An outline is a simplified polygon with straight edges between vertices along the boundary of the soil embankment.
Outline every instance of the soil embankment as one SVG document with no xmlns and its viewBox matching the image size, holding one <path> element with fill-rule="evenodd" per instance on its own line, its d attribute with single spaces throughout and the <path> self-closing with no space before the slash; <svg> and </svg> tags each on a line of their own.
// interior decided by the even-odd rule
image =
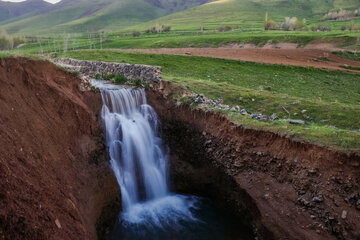
<svg viewBox="0 0 360 240">
<path fill-rule="evenodd" d="M 309 46 L 304 48 L 298 48 L 294 47 L 288 48 L 263 48 L 247 47 L 239 48 L 233 47 L 211 48 L 171 48 L 149 49 L 116 49 L 116 51 L 133 52 L 157 54 L 163 54 L 186 55 L 210 57 L 237 60 L 255 62 L 269 64 L 279 64 L 296 66 L 300 66 L 320 68 L 332 70 L 348 71 L 360 73 L 360 71 L 346 69 L 340 66 L 349 66 L 359 68 L 360 66 L 360 62 L 342 58 L 334 54 L 329 49 L 313 48 Z"/>
<path fill-rule="evenodd" d="M 207 197 L 239 217 L 239 225 L 250 235 L 255 234 L 261 239 L 360 239 L 360 155 L 346 154 L 303 142 L 299 142 L 277 134 L 235 125 L 222 115 L 179 104 L 170 97 L 175 91 L 173 85 L 165 82 L 151 84 L 147 91 L 148 103 L 154 107 L 161 119 L 163 135 L 171 150 L 171 176 L 175 190 Z M 99 92 L 83 92 L 79 91 L 80 79 L 48 62 L 21 58 L 0 59 L 0 239 L 95 239 L 97 233 L 100 237 L 108 235 L 120 208 L 118 187 L 106 158 L 100 121 L 101 98 Z"/>
<path fill-rule="evenodd" d="M 234 213 L 238 213 L 258 231 L 261 239 L 360 239 L 360 156 L 355 154 L 345 154 L 304 142 L 294 141 L 286 137 L 274 133 L 251 129 L 235 125 L 225 117 L 213 112 L 208 112 L 175 103 L 170 97 L 173 91 L 172 86 L 164 81 L 158 89 L 147 91 L 149 104 L 153 106 L 162 120 L 164 136 L 168 143 L 172 152 L 172 173 L 175 189 L 180 191 L 203 195 L 223 204 Z M 221 176 L 221 172 L 229 177 Z"/>
<path fill-rule="evenodd" d="M 91 92 L 79 92 L 80 79 L 48 62 L 23 58 L 0 59 L 0 215 L 0 239 L 96 239 L 95 223 L 101 212 L 102 207 L 118 195 L 118 188 L 105 155 L 102 133 L 99 122 L 101 105 L 101 99 L 99 94 Z"/>
</svg>

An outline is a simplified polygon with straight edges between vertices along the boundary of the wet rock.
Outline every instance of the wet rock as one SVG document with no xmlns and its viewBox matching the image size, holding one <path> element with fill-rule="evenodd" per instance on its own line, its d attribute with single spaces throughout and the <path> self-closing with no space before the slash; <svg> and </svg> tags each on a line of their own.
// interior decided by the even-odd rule
<svg viewBox="0 0 360 240">
<path fill-rule="evenodd" d="M 356 206 L 357 210 L 360 210 L 360 199 L 356 202 Z"/>
<path fill-rule="evenodd" d="M 273 113 L 270 117 L 269 119 L 273 121 L 274 120 L 278 119 L 278 115 L 275 113 Z"/>
<path fill-rule="evenodd" d="M 243 109 L 239 112 L 243 115 L 249 115 L 249 112 L 245 109 Z"/>
<path fill-rule="evenodd" d="M 257 114 L 251 114 L 251 117 L 254 119 L 256 119 L 260 121 L 268 121 L 268 116 L 267 115 Z"/>
<path fill-rule="evenodd" d="M 288 119 L 288 121 L 290 124 L 294 124 L 303 125 L 305 124 L 305 121 L 297 119 Z"/>
<path fill-rule="evenodd" d="M 324 202 L 322 201 L 324 200 L 320 197 L 317 196 L 313 197 L 312 201 L 318 203 Z"/>
</svg>

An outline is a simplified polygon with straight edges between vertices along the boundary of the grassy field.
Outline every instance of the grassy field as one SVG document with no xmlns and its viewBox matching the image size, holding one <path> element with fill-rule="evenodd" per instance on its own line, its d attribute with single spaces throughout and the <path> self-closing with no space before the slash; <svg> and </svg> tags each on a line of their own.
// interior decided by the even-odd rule
<svg viewBox="0 0 360 240">
<path fill-rule="evenodd" d="M 253 127 L 257 127 L 286 133 L 292 136 L 324 144 L 355 150 L 360 150 L 360 105 L 360 76 L 355 74 L 309 68 L 284 66 L 280 65 L 268 65 L 246 62 L 191 56 L 159 55 L 131 53 L 123 53 L 107 51 L 78 51 L 55 55 L 83 59 L 133 63 L 163 66 L 163 78 L 184 85 L 189 89 L 197 93 L 201 93 L 213 99 L 223 98 L 225 103 L 233 106 L 237 105 L 254 113 L 270 114 L 277 113 L 281 119 L 293 118 L 306 120 L 307 124 L 303 126 L 296 126 L 288 124 L 285 120 L 281 120 L 265 123 L 250 119 L 241 115 L 227 112 L 238 123 Z"/>
<path fill-rule="evenodd" d="M 84 49 L 106 49 L 117 48 L 121 49 L 134 48 L 144 49 L 153 48 L 169 48 L 192 47 L 217 47 L 235 43 L 251 43 L 260 46 L 270 43 L 287 42 L 299 44 L 300 47 L 313 42 L 325 42 L 333 43 L 338 46 L 346 48 L 350 50 L 360 50 L 360 44 L 357 42 L 360 37 L 360 32 L 340 31 L 323 32 L 301 31 L 294 31 L 290 32 L 282 31 L 249 31 L 235 30 L 228 32 L 222 32 L 210 31 L 202 32 L 198 31 L 192 32 L 173 32 L 158 34 L 143 34 L 137 38 L 130 35 L 122 35 L 118 33 L 109 34 L 101 39 L 99 35 L 95 35 L 90 39 L 86 36 L 75 36 L 69 35 L 69 38 L 51 37 L 45 37 L 31 40 L 24 46 L 19 49 L 15 49 L 12 51 L 21 54 L 37 54 L 53 52 L 63 52 L 65 43 L 67 43 L 67 50 Z"/>
</svg>

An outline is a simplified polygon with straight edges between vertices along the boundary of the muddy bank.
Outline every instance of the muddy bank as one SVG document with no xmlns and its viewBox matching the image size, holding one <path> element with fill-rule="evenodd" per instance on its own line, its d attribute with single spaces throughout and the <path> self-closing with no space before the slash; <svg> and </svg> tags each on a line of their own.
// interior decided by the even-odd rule
<svg viewBox="0 0 360 240">
<path fill-rule="evenodd" d="M 243 224 L 249 223 L 258 233 L 259 238 L 266 239 L 358 239 L 360 235 L 360 213 L 359 209 L 360 193 L 359 185 L 360 181 L 360 156 L 352 154 L 345 154 L 306 143 L 298 142 L 273 133 L 248 129 L 231 123 L 226 117 L 210 112 L 205 112 L 201 110 L 192 110 L 186 106 L 176 104 L 170 97 L 172 91 L 167 83 L 163 82 L 161 88 L 155 86 L 147 91 L 148 101 L 156 110 L 162 121 L 163 127 L 163 135 L 167 139 L 172 152 L 172 171 L 174 187 L 179 191 L 205 195 L 223 204 L 229 209 L 245 217 Z"/>
<path fill-rule="evenodd" d="M 51 63 L 44 61 L 32 60 L 25 58 L 0 59 L 0 197 L 0 239 L 96 239 L 95 224 L 103 206 L 119 195 L 117 184 L 109 167 L 103 144 L 103 136 L 100 121 L 101 97 L 96 93 L 79 91 L 80 80 L 70 73 L 61 70 Z"/>
</svg>

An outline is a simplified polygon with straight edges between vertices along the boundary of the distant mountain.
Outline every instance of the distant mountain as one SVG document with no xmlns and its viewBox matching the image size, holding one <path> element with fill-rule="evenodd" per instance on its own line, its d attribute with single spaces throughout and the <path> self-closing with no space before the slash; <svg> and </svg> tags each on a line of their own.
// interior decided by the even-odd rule
<svg viewBox="0 0 360 240">
<path fill-rule="evenodd" d="M 187 30 L 200 29 L 201 26 L 212 29 L 225 25 L 252 28 L 258 28 L 263 24 L 266 12 L 268 12 L 270 18 L 278 22 L 284 21 L 284 17 L 291 17 L 295 16 L 301 20 L 305 18 L 310 21 L 319 19 L 326 13 L 331 10 L 337 10 L 341 8 L 346 9 L 355 9 L 360 7 L 360 0 L 217 0 L 183 11 L 174 13 L 134 27 L 134 28 L 141 30 L 145 29 L 157 23 L 170 25 L 178 30 Z"/>
<path fill-rule="evenodd" d="M 21 2 L 8 2 L 0 1 L 0 22 L 3 21 L 8 20 L 12 18 L 16 18 L 24 15 L 38 13 L 42 10 L 51 6 L 52 4 L 42 0 L 27 0 L 29 1 Z"/>
<path fill-rule="evenodd" d="M 67 32 L 67 33 L 90 32 L 101 30 L 120 30 L 123 28 L 135 25 L 170 14 L 174 12 L 190 8 L 208 2 L 208 0 L 62 0 L 61 2 L 44 8 L 36 14 L 32 14 L 27 17 L 7 19 L 3 26 L 9 33 L 16 34 L 25 34 L 29 35 L 38 34 L 53 34 Z M 40 0 L 27 0 L 31 2 Z"/>
</svg>

